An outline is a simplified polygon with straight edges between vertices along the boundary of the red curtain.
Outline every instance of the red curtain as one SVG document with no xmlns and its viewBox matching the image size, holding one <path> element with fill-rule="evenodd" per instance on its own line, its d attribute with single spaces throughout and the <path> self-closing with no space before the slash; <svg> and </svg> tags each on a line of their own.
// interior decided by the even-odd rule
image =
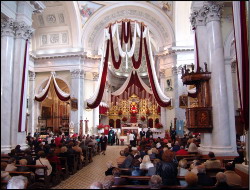
<svg viewBox="0 0 250 190">
<path fill-rule="evenodd" d="M 115 69 L 119 69 L 119 66 L 120 68 L 122 58 L 121 57 L 119 53 L 119 58 L 117 62 L 115 59 L 115 55 L 113 46 L 112 33 L 111 25 L 109 26 L 110 40 L 111 54 L 113 64 L 115 68 Z"/>
<path fill-rule="evenodd" d="M 121 121 L 122 120 L 118 119 L 116 121 L 116 128 L 121 128 Z"/>
<path fill-rule="evenodd" d="M 242 72 L 242 79 L 243 85 L 242 83 L 243 88 L 242 97 L 243 95 L 242 108 L 242 114 L 244 119 L 245 129 L 248 130 L 249 128 L 249 64 L 248 45 L 247 33 L 246 8 L 245 3 L 246 2 L 242 1 L 240 3 L 240 8 L 241 30 L 241 34 L 242 54 Z"/>
<path fill-rule="evenodd" d="M 47 97 L 50 87 L 50 83 L 49 86 L 45 94 L 43 94 L 45 95 L 40 98 L 37 98 L 35 95 L 35 100 L 39 102 L 45 101 L 43 100 Z"/>
<path fill-rule="evenodd" d="M 109 50 L 109 41 L 108 39 L 107 45 L 105 57 L 103 70 L 102 75 L 100 87 L 96 100 L 91 104 L 87 103 L 87 106 L 92 109 L 96 108 L 100 103 L 101 102 L 104 91 L 106 81 L 107 73 L 108 66 Z"/>
<path fill-rule="evenodd" d="M 127 30 L 125 33 L 125 24 L 126 23 L 122 22 L 122 29 L 123 33 L 122 31 L 123 34 L 125 44 L 126 42 L 127 44 L 130 36 L 130 31 L 129 33 L 130 29 L 130 22 L 131 21 L 127 22 Z M 127 32 L 127 36 L 126 34 Z"/>
<path fill-rule="evenodd" d="M 20 101 L 19 117 L 18 132 L 21 132 L 22 119 L 23 103 L 24 88 L 25 86 L 25 79 L 26 75 L 25 77 L 26 71 L 26 60 L 27 52 L 28 44 L 28 40 L 26 40 L 25 48 L 24 61 L 23 72 L 22 81 L 21 92 L 20 97 L 21 95 L 20 99 L 21 103 Z"/>
<path fill-rule="evenodd" d="M 163 102 L 160 98 L 156 89 L 155 84 L 153 78 L 152 70 L 150 62 L 150 60 L 148 52 L 146 38 L 144 38 L 144 45 L 146 57 L 146 60 L 148 72 L 149 79 L 153 93 L 156 100 L 158 104 L 162 107 L 166 107 L 171 105 L 171 101 L 170 101 L 167 103 Z"/>
<path fill-rule="evenodd" d="M 141 22 L 141 33 L 140 42 L 139 55 L 138 59 L 136 62 L 134 55 L 132 57 L 132 62 L 135 69 L 138 69 L 140 67 L 142 58 L 142 49 L 143 37 L 143 33 L 144 27 Z M 131 29 L 130 32 L 130 45 L 132 48 L 132 38 Z"/>
</svg>

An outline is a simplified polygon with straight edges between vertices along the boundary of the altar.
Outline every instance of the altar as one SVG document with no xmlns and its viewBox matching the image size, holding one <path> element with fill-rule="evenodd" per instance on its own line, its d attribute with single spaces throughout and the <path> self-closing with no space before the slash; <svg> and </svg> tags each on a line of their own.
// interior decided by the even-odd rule
<svg viewBox="0 0 250 190">
<path fill-rule="evenodd" d="M 138 135 L 139 131 L 139 127 L 133 126 L 135 127 L 122 127 L 121 130 L 122 128 L 121 132 L 121 136 L 127 136 L 128 131 L 132 131 L 131 130 L 135 131 L 135 129 Z"/>
</svg>

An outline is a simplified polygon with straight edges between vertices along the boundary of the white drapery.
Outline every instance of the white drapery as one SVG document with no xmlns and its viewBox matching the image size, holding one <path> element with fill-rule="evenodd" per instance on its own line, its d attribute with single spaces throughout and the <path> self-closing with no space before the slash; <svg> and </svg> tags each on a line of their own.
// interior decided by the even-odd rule
<svg viewBox="0 0 250 190">
<path fill-rule="evenodd" d="M 55 75 L 54 77 L 55 73 L 54 72 L 52 73 L 53 81 L 55 85 L 54 85 L 57 91 L 62 97 L 67 99 L 67 98 L 71 97 L 69 96 L 71 95 L 61 90 L 57 83 L 55 79 Z"/>
<path fill-rule="evenodd" d="M 162 101 L 167 103 L 171 101 L 171 99 L 164 94 L 161 89 L 158 81 L 155 69 L 155 64 L 152 52 L 151 42 L 150 38 L 151 39 L 149 34 L 149 30 L 147 30 L 147 36 L 146 36 L 148 44 L 149 44 L 149 52 L 150 62 L 152 70 L 153 78 L 157 93 L 158 93 L 159 97 L 161 100 Z"/>
<path fill-rule="evenodd" d="M 195 87 L 191 89 L 187 89 L 188 93 L 193 94 L 197 93 L 196 92 L 196 87 Z"/>
<path fill-rule="evenodd" d="M 39 99 L 44 96 L 46 92 L 47 92 L 51 81 L 52 75 L 51 75 L 49 79 L 47 84 L 43 90 L 42 88 L 42 91 L 38 94 L 34 96 Z"/>
</svg>

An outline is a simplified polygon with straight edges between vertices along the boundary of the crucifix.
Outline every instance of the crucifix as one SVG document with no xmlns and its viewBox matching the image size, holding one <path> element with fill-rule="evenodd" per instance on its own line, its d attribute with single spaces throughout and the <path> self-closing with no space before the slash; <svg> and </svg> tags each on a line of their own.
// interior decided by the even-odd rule
<svg viewBox="0 0 250 190">
<path fill-rule="evenodd" d="M 87 117 L 85 121 L 84 119 L 85 123 L 85 134 L 89 133 L 88 132 L 88 121 L 90 120 L 87 120 Z"/>
</svg>

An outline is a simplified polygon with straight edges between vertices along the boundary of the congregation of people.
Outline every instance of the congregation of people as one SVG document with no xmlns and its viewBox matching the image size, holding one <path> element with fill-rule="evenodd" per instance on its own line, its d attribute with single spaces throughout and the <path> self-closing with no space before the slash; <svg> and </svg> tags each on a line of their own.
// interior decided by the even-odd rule
<svg viewBox="0 0 250 190">
<path fill-rule="evenodd" d="M 107 137 L 103 134 L 99 136 L 92 135 L 94 136 L 85 135 L 81 136 L 77 134 L 72 135 L 71 137 L 62 135 L 55 135 L 49 134 L 46 138 L 42 139 L 38 135 L 33 137 L 30 134 L 26 137 L 29 148 L 22 150 L 20 145 L 18 145 L 8 154 L 1 154 L 1 187 L 9 189 L 24 189 L 28 188 L 32 189 L 41 188 L 50 188 L 53 186 L 57 185 L 62 181 L 75 173 L 84 166 L 93 161 L 92 156 L 99 154 L 105 155 L 105 153 L 108 141 Z"/>
<path fill-rule="evenodd" d="M 148 138 L 145 133 L 141 135 L 138 145 L 131 137 L 127 147 L 121 150 L 119 159 L 123 158 L 122 161 L 117 162 L 117 166 L 111 162 L 107 162 L 107 170 L 105 173 L 105 178 L 103 182 L 99 181 L 93 183 L 90 187 L 90 189 L 99 189 L 138 188 L 145 188 L 158 189 L 163 188 L 176 189 L 200 189 L 204 188 L 219 189 L 248 189 L 242 186 L 242 177 L 235 172 L 235 164 L 241 163 L 244 161 L 242 151 L 244 148 L 244 143 L 239 141 L 237 143 L 242 145 L 238 147 L 239 156 L 225 162 L 222 160 L 217 158 L 214 152 L 210 152 L 203 157 L 198 153 L 198 149 L 200 142 L 200 134 L 185 134 L 183 138 L 173 137 L 170 132 L 170 138 L 153 138 L 151 134 Z M 128 135 L 130 136 L 134 135 L 133 132 Z"/>
</svg>

